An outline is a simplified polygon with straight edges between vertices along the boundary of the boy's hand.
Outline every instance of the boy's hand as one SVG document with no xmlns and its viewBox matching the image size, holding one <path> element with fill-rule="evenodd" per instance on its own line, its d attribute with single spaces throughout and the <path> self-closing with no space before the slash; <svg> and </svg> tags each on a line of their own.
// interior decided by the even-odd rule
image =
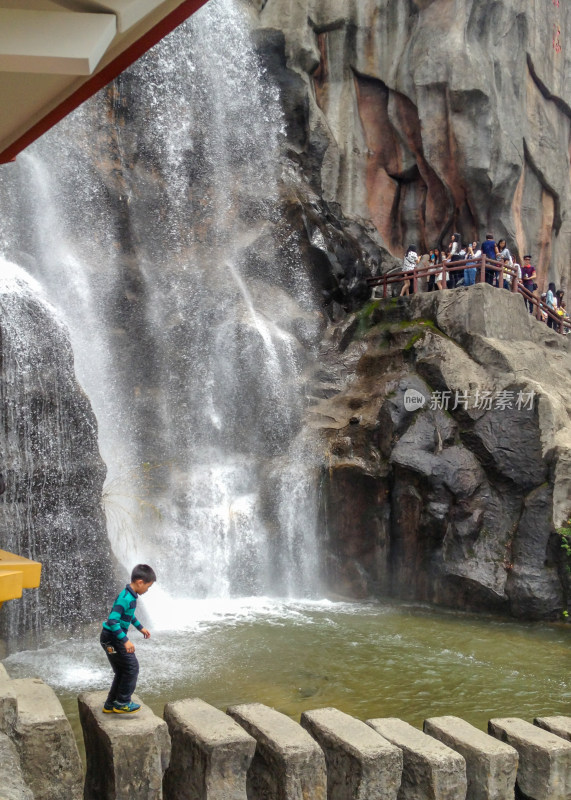
<svg viewBox="0 0 571 800">
<path fill-rule="evenodd" d="M 134 653 L 135 651 L 135 646 L 131 641 L 127 640 L 125 643 L 125 648 L 127 653 Z"/>
<path fill-rule="evenodd" d="M 146 640 L 147 639 L 151 637 L 151 633 L 146 628 L 142 628 L 141 631 L 141 632 Z"/>
</svg>

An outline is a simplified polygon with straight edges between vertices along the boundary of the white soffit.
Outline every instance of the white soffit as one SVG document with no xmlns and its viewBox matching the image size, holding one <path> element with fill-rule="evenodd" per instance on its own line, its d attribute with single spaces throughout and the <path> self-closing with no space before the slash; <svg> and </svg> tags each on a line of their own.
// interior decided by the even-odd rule
<svg viewBox="0 0 571 800">
<path fill-rule="evenodd" d="M 0 8 L 0 70 L 6 72 L 82 75 L 90 75 L 115 37 L 117 26 L 116 18 L 114 14 Z"/>
<path fill-rule="evenodd" d="M 119 34 L 125 32 L 152 11 L 161 5 L 164 0 L 90 0 L 89 5 L 94 10 L 96 9 L 115 14 L 117 18 L 117 26 Z"/>
</svg>

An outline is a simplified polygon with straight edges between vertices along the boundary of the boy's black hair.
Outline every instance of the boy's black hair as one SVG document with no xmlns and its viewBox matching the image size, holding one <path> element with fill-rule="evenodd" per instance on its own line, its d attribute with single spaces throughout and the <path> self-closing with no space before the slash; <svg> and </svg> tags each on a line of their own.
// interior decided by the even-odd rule
<svg viewBox="0 0 571 800">
<path fill-rule="evenodd" d="M 131 582 L 135 582 L 137 580 L 142 580 L 146 583 L 152 583 L 156 582 L 156 575 L 153 569 L 149 565 L 143 564 L 137 564 L 133 569 L 131 575 Z"/>
</svg>

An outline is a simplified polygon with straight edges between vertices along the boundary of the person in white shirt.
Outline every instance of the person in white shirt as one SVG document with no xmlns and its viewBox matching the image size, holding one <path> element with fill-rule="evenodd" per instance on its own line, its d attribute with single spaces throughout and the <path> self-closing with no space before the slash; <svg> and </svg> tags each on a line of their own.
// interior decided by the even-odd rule
<svg viewBox="0 0 571 800">
<path fill-rule="evenodd" d="M 403 272 L 412 272 L 420 260 L 420 256 L 417 254 L 417 250 L 415 246 L 409 246 L 406 254 L 403 260 Z M 405 278 L 400 294 L 400 296 L 405 296 L 413 292 L 413 278 L 411 275 L 410 279 Z"/>
<path fill-rule="evenodd" d="M 482 252 L 475 240 L 467 248 L 467 253 L 466 258 L 470 260 L 464 270 L 464 286 L 474 285 L 476 280 L 477 268 L 479 265 L 478 259 L 481 259 Z"/>
</svg>

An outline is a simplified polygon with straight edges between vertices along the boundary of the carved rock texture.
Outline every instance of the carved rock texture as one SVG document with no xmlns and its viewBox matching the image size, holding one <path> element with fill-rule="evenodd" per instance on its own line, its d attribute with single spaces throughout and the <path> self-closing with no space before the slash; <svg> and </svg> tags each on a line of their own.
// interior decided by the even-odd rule
<svg viewBox="0 0 571 800">
<path fill-rule="evenodd" d="M 558 617 L 568 601 L 569 583 L 554 525 L 562 525 L 569 512 L 568 459 L 571 448 L 571 378 L 567 340 L 530 317 L 521 297 L 485 285 L 417 296 L 409 300 L 378 301 L 331 330 L 324 348 L 320 379 L 337 388 L 312 408 L 313 425 L 325 435 L 323 474 L 323 530 L 327 532 L 327 577 L 335 590 L 355 598 L 377 593 L 476 610 L 493 610 L 524 618 Z M 403 399 L 412 389 L 425 399 L 423 407 L 407 410 Z M 512 320 L 511 331 L 502 328 L 502 318 Z M 504 397 L 509 404 L 502 407 L 497 398 Z"/>
<path fill-rule="evenodd" d="M 569 34 L 571 27 L 571 5 L 555 0 L 461 0 L 453 3 L 448 0 L 250 0 L 258 11 L 261 28 L 283 30 L 288 67 L 304 80 L 307 108 L 307 131 L 293 143 L 316 171 L 326 201 L 338 204 L 345 215 L 373 221 L 386 247 L 399 258 L 410 242 L 426 250 L 459 231 L 465 239 L 482 239 L 488 230 L 505 239 L 515 253 L 531 252 L 542 288 L 548 279 L 564 286 L 569 276 L 569 252 L 571 243 L 570 142 L 571 100 Z"/>
</svg>

